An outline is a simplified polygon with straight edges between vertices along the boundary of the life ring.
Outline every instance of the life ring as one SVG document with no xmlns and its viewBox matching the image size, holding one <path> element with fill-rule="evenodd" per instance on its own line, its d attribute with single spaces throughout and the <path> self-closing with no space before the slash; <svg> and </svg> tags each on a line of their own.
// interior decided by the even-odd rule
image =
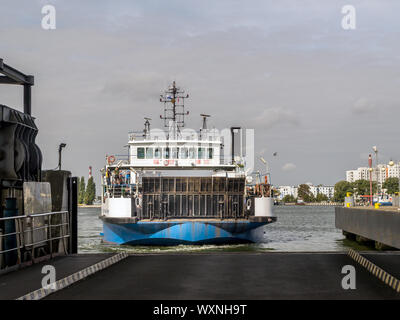
<svg viewBox="0 0 400 320">
<path fill-rule="evenodd" d="M 115 160 L 115 156 L 111 155 L 112 156 L 108 156 L 107 159 L 108 164 L 110 165 L 114 163 L 116 159 Z"/>
<path fill-rule="evenodd" d="M 246 204 L 247 210 L 250 210 L 251 208 L 251 199 L 247 199 Z"/>
<path fill-rule="evenodd" d="M 164 160 L 164 166 L 168 166 L 169 165 L 169 161 L 168 160 Z"/>
<path fill-rule="evenodd" d="M 141 198 L 137 197 L 136 196 L 135 201 L 136 207 L 140 208 L 141 206 Z"/>
</svg>

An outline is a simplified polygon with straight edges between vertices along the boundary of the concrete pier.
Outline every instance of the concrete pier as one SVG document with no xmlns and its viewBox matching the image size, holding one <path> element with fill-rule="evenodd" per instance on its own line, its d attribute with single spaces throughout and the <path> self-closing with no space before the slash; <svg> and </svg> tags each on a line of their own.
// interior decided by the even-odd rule
<svg viewBox="0 0 400 320">
<path fill-rule="evenodd" d="M 337 207 L 335 209 L 335 227 L 356 236 L 360 239 L 366 240 L 371 240 L 376 242 L 378 246 L 381 244 L 395 248 L 400 249 L 400 212 L 395 208 L 375 209 L 371 207 L 355 207 L 351 208 Z"/>
</svg>

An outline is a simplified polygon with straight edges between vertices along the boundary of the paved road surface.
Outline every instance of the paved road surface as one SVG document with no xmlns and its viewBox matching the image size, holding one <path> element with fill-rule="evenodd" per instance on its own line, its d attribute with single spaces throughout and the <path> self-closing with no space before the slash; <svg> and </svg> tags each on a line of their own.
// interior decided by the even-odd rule
<svg viewBox="0 0 400 320">
<path fill-rule="evenodd" d="M 178 254 L 156 255 L 134 255 L 63 290 L 50 295 L 45 299 L 195 299 L 354 299 L 400 299 L 400 295 L 379 280 L 343 253 L 215 253 L 213 254 Z M 353 265 L 356 269 L 356 290 L 345 290 L 340 286 L 343 276 L 341 272 L 343 265 Z M 368 255 L 376 257 L 376 261 L 384 262 L 388 269 L 394 270 L 399 266 L 400 254 L 380 254 Z"/>
</svg>

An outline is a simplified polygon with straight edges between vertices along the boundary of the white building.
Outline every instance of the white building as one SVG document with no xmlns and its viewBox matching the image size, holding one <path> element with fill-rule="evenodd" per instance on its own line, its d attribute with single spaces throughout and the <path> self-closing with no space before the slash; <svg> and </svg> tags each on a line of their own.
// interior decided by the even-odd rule
<svg viewBox="0 0 400 320">
<path fill-rule="evenodd" d="M 318 193 L 324 194 L 325 195 L 330 199 L 333 197 L 334 193 L 334 187 L 332 186 L 322 186 L 324 185 L 314 186 L 314 185 L 310 183 L 306 183 L 310 188 L 310 192 L 316 197 Z M 281 200 L 287 195 L 291 195 L 296 198 L 298 197 L 298 186 L 282 186 L 278 187 L 280 194 L 278 197 L 280 201 Z"/>
<path fill-rule="evenodd" d="M 369 168 L 365 167 L 360 167 L 354 170 L 350 170 L 346 171 L 346 181 L 349 182 L 355 182 L 355 181 L 364 179 L 365 180 L 369 180 L 370 178 L 370 173 Z M 373 179 L 375 178 L 374 174 L 373 176 L 372 175 Z"/>
<path fill-rule="evenodd" d="M 333 198 L 334 194 L 334 186 L 326 186 L 321 185 L 317 186 L 310 186 L 310 190 L 314 196 L 315 198 L 318 194 L 322 194 L 328 197 L 328 199 L 329 199 Z"/>
<path fill-rule="evenodd" d="M 385 182 L 387 178 L 391 177 L 395 177 L 400 178 L 400 163 L 396 163 L 392 166 L 385 164 L 380 164 L 373 168 L 372 175 L 372 181 L 378 181 L 379 185 L 381 185 Z M 354 170 L 350 170 L 346 171 L 346 182 L 354 182 L 361 179 L 370 180 L 370 173 L 369 168 L 365 167 L 360 167 Z"/>
<path fill-rule="evenodd" d="M 287 195 L 291 195 L 296 198 L 297 198 L 298 192 L 298 188 L 295 186 L 280 186 L 279 188 L 278 186 L 279 194 L 278 199 L 281 200 Z"/>
</svg>

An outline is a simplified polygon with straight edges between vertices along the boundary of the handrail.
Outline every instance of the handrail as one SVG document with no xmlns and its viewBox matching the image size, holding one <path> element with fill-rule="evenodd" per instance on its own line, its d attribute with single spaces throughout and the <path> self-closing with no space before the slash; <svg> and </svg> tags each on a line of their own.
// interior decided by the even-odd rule
<svg viewBox="0 0 400 320">
<path fill-rule="evenodd" d="M 0 234 L 0 242 L 7 237 L 14 236 L 16 241 L 15 247 L 8 248 L 1 247 L 0 253 L 0 257 L 4 258 L 4 254 L 14 251 L 18 252 L 17 258 L 18 264 L 21 263 L 23 253 L 22 249 L 30 253 L 30 259 L 34 261 L 35 255 L 35 248 L 40 247 L 48 243 L 49 254 L 53 255 L 53 240 L 62 240 L 64 251 L 67 252 L 67 246 L 66 239 L 71 237 L 70 230 L 70 211 L 59 211 L 57 212 L 51 212 L 0 218 L 0 222 L 8 222 L 14 220 L 15 224 L 15 231 Z M 52 217 L 56 215 L 60 215 L 61 217 L 59 221 L 52 221 Z M 40 217 L 40 225 L 35 225 L 35 221 Z M 30 223 L 29 227 L 23 227 L 24 219 L 26 223 Z M 54 232 L 55 229 L 60 231 L 59 232 Z M 2 267 L 0 264 L 0 270 Z"/>
<path fill-rule="evenodd" d="M 53 215 L 63 213 L 68 213 L 68 211 L 60 211 L 56 212 L 52 212 L 36 214 L 24 215 L 20 215 L 12 217 L 6 217 L 0 218 L 0 221 L 10 220 L 15 219 L 32 218 L 36 217 L 45 216 Z"/>
</svg>

